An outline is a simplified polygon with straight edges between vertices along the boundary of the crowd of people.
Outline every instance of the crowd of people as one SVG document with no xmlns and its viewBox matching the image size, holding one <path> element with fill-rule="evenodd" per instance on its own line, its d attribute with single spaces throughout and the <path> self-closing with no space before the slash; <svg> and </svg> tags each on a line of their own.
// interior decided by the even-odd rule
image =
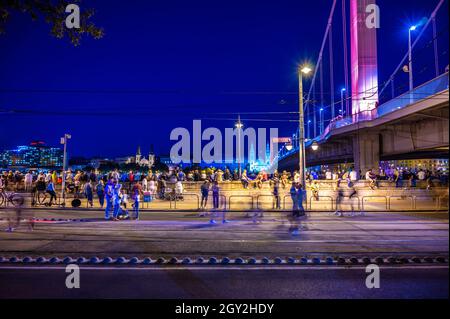
<svg viewBox="0 0 450 319">
<path fill-rule="evenodd" d="M 183 199 L 183 182 L 201 182 L 200 191 L 201 198 L 200 207 L 200 216 L 205 216 L 210 192 L 212 196 L 212 208 L 210 222 L 216 224 L 216 212 L 219 211 L 220 183 L 230 181 L 240 181 L 245 189 L 252 188 L 261 189 L 264 183 L 269 183 L 273 199 L 273 208 L 281 210 L 281 189 L 286 189 L 292 200 L 291 230 L 292 234 L 297 235 L 301 226 L 301 220 L 306 217 L 303 203 L 306 197 L 306 189 L 308 185 L 314 200 L 319 200 L 320 187 L 319 180 L 333 180 L 337 193 L 335 214 L 343 217 L 343 212 L 339 208 L 344 197 L 351 198 L 357 194 L 354 185 L 359 176 L 368 181 L 370 189 L 377 189 L 379 181 L 390 181 L 399 187 L 411 188 L 416 186 L 416 181 L 426 181 L 427 188 L 432 188 L 433 179 L 439 178 L 441 182 L 446 183 L 441 175 L 425 170 L 401 170 L 395 169 L 388 171 L 381 170 L 377 175 L 371 168 L 364 173 L 350 169 L 345 171 L 315 170 L 310 170 L 305 173 L 306 186 L 301 183 L 300 175 L 298 171 L 291 173 L 284 171 L 280 173 L 276 171 L 272 174 L 262 171 L 258 173 L 248 172 L 244 169 L 240 175 L 237 169 L 232 171 L 227 168 L 223 170 L 214 168 L 185 170 L 177 168 L 171 171 L 125 172 L 117 170 L 106 172 L 101 172 L 97 170 L 73 172 L 69 170 L 63 175 L 61 171 L 28 171 L 24 173 L 20 172 L 5 171 L 0 174 L 0 190 L 10 189 L 31 192 L 35 195 L 44 194 L 44 199 L 49 198 L 48 206 L 56 203 L 58 197 L 57 192 L 57 186 L 60 193 L 63 186 L 66 193 L 72 194 L 75 199 L 83 197 L 87 199 L 88 206 L 94 207 L 94 197 L 96 197 L 101 208 L 105 210 L 105 219 L 116 221 L 124 219 L 139 219 L 140 204 L 142 200 L 149 202 L 156 198 L 163 199 Z M 341 183 L 346 186 L 345 188 L 349 194 L 344 195 Z M 222 223 L 228 222 L 223 211 Z M 258 213 L 255 213 L 253 220 L 258 223 Z M 174 185 L 172 189 L 167 187 L 168 183 Z M 132 215 L 127 211 L 132 208 Z"/>
</svg>

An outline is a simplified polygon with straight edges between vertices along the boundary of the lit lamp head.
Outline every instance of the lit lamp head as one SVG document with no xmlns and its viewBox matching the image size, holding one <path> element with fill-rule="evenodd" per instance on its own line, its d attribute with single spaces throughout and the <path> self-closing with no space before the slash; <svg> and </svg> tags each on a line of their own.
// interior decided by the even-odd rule
<svg viewBox="0 0 450 319">
<path fill-rule="evenodd" d="M 319 144 L 315 141 L 314 140 L 311 146 L 311 147 L 313 151 L 317 151 L 319 147 Z"/>
<path fill-rule="evenodd" d="M 310 67 L 306 66 L 301 66 L 299 70 L 300 70 L 300 72 L 306 75 L 310 73 L 313 70 Z"/>
<path fill-rule="evenodd" d="M 235 125 L 236 128 L 241 129 L 242 129 L 244 125 L 243 124 L 243 123 L 239 121 L 239 123 L 238 121 Z"/>
<path fill-rule="evenodd" d="M 285 146 L 288 151 L 291 151 L 293 147 L 291 143 L 287 143 Z"/>
<path fill-rule="evenodd" d="M 410 27 L 409 30 L 410 31 L 414 31 L 418 28 L 416 27 L 418 26 L 414 25 Z"/>
</svg>

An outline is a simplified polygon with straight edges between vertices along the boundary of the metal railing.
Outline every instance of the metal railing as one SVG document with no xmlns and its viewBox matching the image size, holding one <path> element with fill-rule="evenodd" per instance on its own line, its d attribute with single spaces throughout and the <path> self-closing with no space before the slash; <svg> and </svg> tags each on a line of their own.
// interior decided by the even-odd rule
<svg viewBox="0 0 450 319">
<path fill-rule="evenodd" d="M 388 210 L 392 211 L 391 203 L 391 199 L 394 198 L 401 198 L 403 200 L 407 199 L 405 198 L 410 198 L 411 200 L 411 209 L 414 210 L 414 196 L 410 195 L 399 195 L 397 196 L 388 196 Z"/>
<path fill-rule="evenodd" d="M 251 200 L 251 210 L 255 209 L 254 208 L 254 197 L 251 195 L 230 195 L 228 199 L 228 210 L 231 210 L 231 199 L 234 198 L 250 198 Z"/>
<path fill-rule="evenodd" d="M 333 203 L 334 201 L 332 196 L 322 195 L 320 195 L 318 200 L 312 200 L 316 198 L 314 196 L 310 196 L 309 209 L 312 210 L 312 205 L 313 201 L 317 203 L 321 202 L 320 201 L 320 198 L 326 198 L 330 199 L 331 207 L 331 212 L 333 209 Z M 323 200 L 322 202 L 324 202 Z"/>
<path fill-rule="evenodd" d="M 361 200 L 361 205 L 362 211 L 366 210 L 364 208 L 364 203 L 365 203 L 364 199 L 369 198 L 384 198 L 385 200 L 385 209 L 387 212 L 388 208 L 388 200 L 387 196 L 377 196 L 373 195 L 375 196 L 363 196 Z"/>
</svg>

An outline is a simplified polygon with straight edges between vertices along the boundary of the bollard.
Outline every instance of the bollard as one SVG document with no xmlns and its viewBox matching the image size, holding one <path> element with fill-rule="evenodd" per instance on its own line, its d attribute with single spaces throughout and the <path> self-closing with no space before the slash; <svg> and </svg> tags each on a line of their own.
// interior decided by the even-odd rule
<svg viewBox="0 0 450 319">
<path fill-rule="evenodd" d="M 15 256 L 10 258 L 9 259 L 10 264 L 11 263 L 15 263 L 19 262 L 19 258 Z"/>
<path fill-rule="evenodd" d="M 282 264 L 282 259 L 280 257 L 276 257 L 274 260 L 274 263 L 277 264 Z"/>
<path fill-rule="evenodd" d="M 339 257 L 337 260 L 338 265 L 342 265 L 346 264 L 346 259 L 342 257 Z"/>
<path fill-rule="evenodd" d="M 31 263 L 32 262 L 32 258 L 27 256 L 28 257 L 24 257 L 22 261 L 25 263 Z"/>
<path fill-rule="evenodd" d="M 288 257 L 287 259 L 287 263 L 290 264 L 295 264 L 295 258 L 292 257 Z"/>
<path fill-rule="evenodd" d="M 148 265 L 152 263 L 152 262 L 151 258 L 147 257 L 143 259 L 142 263 L 146 265 Z"/>
</svg>

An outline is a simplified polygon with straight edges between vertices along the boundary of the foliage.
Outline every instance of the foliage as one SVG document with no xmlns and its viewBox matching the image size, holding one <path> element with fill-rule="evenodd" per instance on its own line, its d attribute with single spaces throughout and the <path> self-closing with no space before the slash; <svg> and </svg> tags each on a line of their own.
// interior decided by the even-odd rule
<svg viewBox="0 0 450 319">
<path fill-rule="evenodd" d="M 74 46 L 79 46 L 82 36 L 90 36 L 97 40 L 104 36 L 104 30 L 98 27 L 92 22 L 89 21 L 94 14 L 94 9 L 81 8 L 80 17 L 80 28 L 67 29 L 65 25 L 65 21 L 68 14 L 65 11 L 67 5 L 72 4 L 80 4 L 82 0 L 72 0 L 68 1 L 64 0 L 0 0 L 0 35 L 6 33 L 6 25 L 12 13 L 17 12 L 30 15 L 31 19 L 35 21 L 42 19 L 51 26 L 51 35 L 59 39 L 68 38 Z"/>
</svg>

